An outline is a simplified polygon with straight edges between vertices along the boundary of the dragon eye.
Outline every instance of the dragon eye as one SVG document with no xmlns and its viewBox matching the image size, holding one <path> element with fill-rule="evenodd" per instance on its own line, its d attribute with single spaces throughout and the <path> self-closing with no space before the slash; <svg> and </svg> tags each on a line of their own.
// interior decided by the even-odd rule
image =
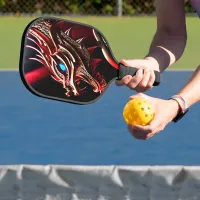
<svg viewBox="0 0 200 200">
<path fill-rule="evenodd" d="M 64 73 L 66 71 L 66 67 L 63 63 L 59 63 L 60 70 L 61 69 Z"/>
</svg>

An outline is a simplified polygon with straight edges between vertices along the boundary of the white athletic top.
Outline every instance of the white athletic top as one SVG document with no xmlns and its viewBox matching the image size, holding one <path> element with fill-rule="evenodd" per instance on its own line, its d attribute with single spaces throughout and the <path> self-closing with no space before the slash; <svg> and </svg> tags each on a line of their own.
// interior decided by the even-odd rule
<svg viewBox="0 0 200 200">
<path fill-rule="evenodd" d="M 190 0 L 190 2 L 192 6 L 197 13 L 200 18 L 200 0 Z"/>
</svg>

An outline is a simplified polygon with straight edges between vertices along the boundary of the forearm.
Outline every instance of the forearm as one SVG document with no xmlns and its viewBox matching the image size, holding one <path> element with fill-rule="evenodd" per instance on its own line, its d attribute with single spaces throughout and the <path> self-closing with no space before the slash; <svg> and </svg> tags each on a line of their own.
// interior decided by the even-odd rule
<svg viewBox="0 0 200 200">
<path fill-rule="evenodd" d="M 199 100 L 200 102 L 200 65 L 194 72 L 188 81 L 183 88 L 179 91 L 177 95 L 179 95 L 184 98 L 186 102 L 188 107 L 189 107 L 198 102 Z"/>
<path fill-rule="evenodd" d="M 154 37 L 150 46 L 149 52 L 147 56 L 146 55 L 146 59 L 153 59 L 157 61 L 159 67 L 159 71 L 162 72 L 168 67 L 175 63 L 182 55 L 184 51 L 186 45 L 187 37 L 186 32 L 176 33 L 177 32 L 172 33 L 168 31 L 169 32 L 162 30 L 161 31 L 157 31 Z"/>
</svg>

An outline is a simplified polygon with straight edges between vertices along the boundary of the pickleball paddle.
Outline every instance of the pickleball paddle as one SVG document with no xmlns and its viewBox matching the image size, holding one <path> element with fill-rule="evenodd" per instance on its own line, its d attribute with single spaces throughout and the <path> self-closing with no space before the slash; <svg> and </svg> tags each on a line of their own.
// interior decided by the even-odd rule
<svg viewBox="0 0 200 200">
<path fill-rule="evenodd" d="M 34 94 L 41 97 L 70 103 L 81 104 L 89 104 L 98 100 L 112 82 L 117 79 L 119 80 L 128 75 L 134 76 L 138 69 L 131 67 L 127 67 L 117 62 L 105 37 L 99 30 L 92 26 L 72 21 L 51 17 L 39 17 L 28 24 L 23 34 L 22 38 L 20 60 L 20 65 L 19 69 L 21 78 L 26 88 Z M 154 86 L 160 85 L 160 73 L 155 71 L 155 78 Z"/>
</svg>

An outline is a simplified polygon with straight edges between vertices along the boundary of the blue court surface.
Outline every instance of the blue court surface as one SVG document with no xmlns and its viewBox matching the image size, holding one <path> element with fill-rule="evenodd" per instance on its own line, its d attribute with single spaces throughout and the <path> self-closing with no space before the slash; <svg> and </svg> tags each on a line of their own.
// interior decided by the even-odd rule
<svg viewBox="0 0 200 200">
<path fill-rule="evenodd" d="M 125 87 L 116 87 L 114 82 L 109 88 L 101 99 L 95 103 L 85 106 L 81 106 L 48 100 L 35 96 L 28 91 L 22 83 L 18 72 L 0 72 L 0 164 L 37 164 L 96 165 L 200 165 L 200 133 L 199 128 L 200 112 L 200 108 L 199 104 L 194 105 L 184 119 L 176 124 L 172 123 L 161 133 L 147 141 L 140 141 L 133 138 L 128 131 L 122 116 L 122 111 L 130 95 L 136 93 Z M 146 94 L 156 97 L 167 98 L 177 92 L 184 84 L 192 73 L 193 72 L 165 72 L 162 76 L 162 83 L 159 87 L 155 87 Z"/>
</svg>

